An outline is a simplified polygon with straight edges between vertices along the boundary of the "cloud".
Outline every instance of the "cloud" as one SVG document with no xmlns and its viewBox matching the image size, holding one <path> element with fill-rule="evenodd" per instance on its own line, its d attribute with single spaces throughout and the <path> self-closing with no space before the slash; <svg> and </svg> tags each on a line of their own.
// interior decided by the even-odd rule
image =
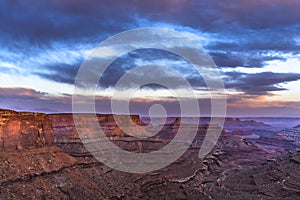
<svg viewBox="0 0 300 200">
<path fill-rule="evenodd" d="M 30 0 L 25 2 L 21 0 L 2 0 L 0 4 L 0 72 L 3 77 L 0 84 L 7 85 L 4 80 L 12 80 L 19 76 L 36 77 L 53 81 L 56 85 L 73 84 L 80 65 L 86 55 L 101 41 L 120 32 L 133 28 L 157 26 L 161 26 L 181 31 L 194 40 L 203 45 L 213 58 L 220 70 L 223 70 L 225 86 L 230 90 L 253 96 L 271 95 L 275 91 L 285 90 L 283 83 L 299 80 L 299 74 L 291 73 L 282 73 L 268 72 L 249 74 L 241 72 L 226 72 L 226 68 L 242 67 L 251 69 L 269 67 L 268 63 L 273 60 L 287 60 L 299 57 L 300 5 L 299 0 L 263 0 L 243 1 L 237 0 L 225 1 L 213 0 L 209 1 L 185 0 L 155 0 L 151 1 L 127 0 L 117 2 L 100 0 L 56 0 L 44 2 Z M 99 87 L 112 88 L 121 77 L 136 66 L 149 64 L 160 65 L 166 65 L 176 70 L 197 89 L 205 85 L 200 75 L 182 59 L 162 52 L 148 50 L 132 52 L 118 59 L 107 69 L 99 83 Z M 32 107 L 33 102 L 37 102 L 36 108 L 45 108 L 46 102 L 51 106 L 64 110 L 63 105 L 71 100 L 67 96 L 56 98 L 45 91 L 51 87 L 48 83 L 41 92 L 13 88 L 8 89 L 21 96 L 14 96 L 6 90 L 2 89 L 1 105 L 15 104 L 23 107 L 17 100 L 25 101 L 27 106 Z M 155 81 L 167 78 L 170 83 L 175 83 L 173 88 L 180 87 L 178 80 L 173 74 L 167 71 L 163 73 L 146 71 L 144 78 L 151 78 Z M 95 68 L 91 70 L 90 76 L 99 76 L 99 72 Z M 145 88 L 160 89 L 157 84 L 148 84 Z M 118 52 L 107 49 L 105 58 Z M 141 77 L 137 74 L 131 74 L 132 83 Z M 10 86 L 19 86 L 26 85 L 17 80 Z M 176 42 L 170 40 L 165 44 L 173 47 Z M 128 88 L 131 84 L 125 84 L 123 88 Z M 42 83 L 37 81 L 37 85 Z"/>
<path fill-rule="evenodd" d="M 62 94 L 59 96 L 55 96 L 28 88 L 8 88 L 0 87 L 0 104 L 2 108 L 13 109 L 21 111 L 32 111 L 36 112 L 39 111 L 51 113 L 56 112 L 62 113 L 63 112 L 72 112 L 72 96 L 68 94 Z M 159 104 L 165 107 L 169 115 L 173 115 L 180 114 L 180 107 L 178 101 L 172 97 L 154 98 L 130 98 L 129 108 L 131 114 L 138 113 L 143 115 L 147 115 L 149 110 L 151 106 L 155 104 Z M 99 95 L 96 95 L 95 100 L 95 104 L 97 112 L 102 113 L 112 113 L 111 104 L 112 98 Z M 208 99 L 200 99 L 199 102 L 201 102 L 201 108 L 203 105 L 203 112 L 210 112 L 209 108 L 210 100 Z M 126 105 L 127 100 L 120 99 L 118 100 L 114 100 Z M 89 96 L 81 96 L 82 100 L 92 98 Z M 191 101 L 188 97 L 182 101 L 186 101 L 187 105 L 190 100 Z M 193 113 L 195 109 L 190 112 Z"/>
<path fill-rule="evenodd" d="M 189 81 L 192 86 L 197 87 L 205 86 L 204 82 L 196 68 L 192 66 L 184 59 L 174 54 L 165 51 L 153 49 L 143 49 L 139 50 L 133 51 L 123 55 L 109 65 L 102 75 L 98 72 L 105 66 L 98 65 L 92 66 L 87 69 L 90 71 L 84 84 L 94 86 L 90 81 L 96 78 L 100 78 L 98 86 L 102 88 L 113 88 L 126 73 L 128 75 L 127 82 L 122 85 L 121 89 L 129 89 L 134 84 L 138 82 L 141 78 L 145 80 L 150 80 L 154 83 L 160 82 L 163 80 L 167 81 L 172 88 L 179 88 L 183 86 L 180 77 L 181 77 Z M 69 64 L 59 63 L 51 65 L 45 65 L 42 71 L 33 72 L 34 74 L 47 79 L 61 83 L 74 84 L 76 76 L 82 62 L 77 62 L 79 63 Z M 136 67 L 140 67 L 144 66 L 143 74 L 135 72 L 131 73 Z M 159 89 L 158 84 L 148 84 L 143 87 L 146 88 Z M 156 66 L 169 67 L 169 70 L 164 69 L 160 69 Z M 177 72 L 177 74 L 173 73 Z"/>
<path fill-rule="evenodd" d="M 176 1 L 159 0 L 149 1 L 131 1 L 127 0 L 117 3 L 113 2 L 90 0 L 84 2 L 67 0 L 60 1 L 56 0 L 42 3 L 32 0 L 26 3 L 20 0 L 10 1 L 1 1 L 0 10 L 0 28 L 1 32 L 0 40 L 4 45 L 8 54 L 2 56 L 0 51 L 0 59 L 11 60 L 18 62 L 50 50 L 63 53 L 62 48 L 69 51 L 73 50 L 73 56 L 82 57 L 74 54 L 76 51 L 80 52 L 79 44 L 90 46 L 90 50 L 97 43 L 115 34 L 128 29 L 147 26 L 164 26 L 188 33 L 202 34 L 207 37 L 202 38 L 206 48 L 214 57 L 218 66 L 237 67 L 237 65 L 263 67 L 265 60 L 284 59 L 280 56 L 260 56 L 248 52 L 255 51 L 277 51 L 286 53 L 299 52 L 300 48 L 296 41 L 299 36 L 300 28 L 298 21 L 300 17 L 298 11 L 300 7 L 298 0 L 282 1 L 276 0 L 271 2 L 264 0 L 255 0 L 250 3 L 236 0 L 225 2 L 214 0 L 205 2 L 176 0 Z M 48 64 L 44 56 L 37 64 L 42 65 L 54 65 L 58 62 Z M 29 59 L 22 67 L 28 68 L 33 60 Z M 50 60 L 58 59 L 48 54 Z M 71 64 L 64 58 L 65 64 Z M 23 54 L 19 58 L 16 54 Z M 248 63 L 243 60 L 247 59 Z M 212 40 L 208 42 L 204 40 Z"/>
<path fill-rule="evenodd" d="M 2 108 L 13 109 L 20 111 L 28 111 L 54 113 L 72 112 L 72 96 L 68 94 L 62 94 L 59 96 L 54 96 L 28 88 L 8 88 L 0 87 L 0 103 Z M 248 94 L 229 94 L 227 97 L 228 106 L 227 107 L 228 112 L 226 116 L 299 116 L 300 106 L 300 102 L 290 101 L 266 100 L 264 96 L 255 96 Z M 151 106 L 157 104 L 162 105 L 166 110 L 169 116 L 178 116 L 181 112 L 180 106 L 175 97 L 164 97 L 162 98 L 134 98 L 130 99 L 129 110 L 131 114 L 140 114 L 144 116 L 148 116 Z M 111 113 L 111 98 L 99 95 L 95 97 L 96 102 L 95 106 L 98 113 Z M 211 112 L 210 108 L 211 106 L 211 98 L 200 98 L 198 101 L 201 112 L 201 116 L 209 116 Z M 188 104 L 191 99 L 186 98 L 181 100 Z M 123 100 L 116 100 L 126 104 Z M 89 98 L 87 95 L 82 98 Z"/>
<path fill-rule="evenodd" d="M 0 72 L 7 74 L 17 74 L 20 72 L 16 69 L 12 68 L 8 68 L 4 66 L 5 67 L 1 66 L 0 67 Z"/>
<path fill-rule="evenodd" d="M 126 0 L 117 3 L 113 2 L 90 0 L 84 2 L 71 0 L 40 2 L 32 0 L 26 3 L 20 0 L 10 1 L 6 0 L 1 2 L 1 11 L 0 13 L 2 36 L 15 38 L 19 40 L 23 38 L 31 42 L 44 42 L 68 40 L 76 41 L 91 40 L 99 42 L 109 36 L 130 28 L 145 26 L 150 26 L 156 22 L 180 26 L 193 28 L 197 30 L 209 33 L 219 33 L 219 37 L 226 39 L 230 38 L 252 40 L 260 36 L 274 36 L 278 39 L 277 43 L 283 40 L 287 40 L 292 41 L 293 37 L 298 35 L 299 29 L 298 19 L 300 18 L 299 9 L 300 5 L 297 0 L 283 1 L 277 0 L 272 2 L 264 0 L 256 0 L 249 2 L 235 0 L 228 2 L 224 2 L 216 0 L 208 1 L 178 1 L 158 0 L 150 1 Z M 148 20 L 148 23 L 143 23 L 143 18 Z M 282 36 L 284 32 L 284 38 L 277 36 Z M 275 34 L 280 31 L 280 35 Z"/>
<path fill-rule="evenodd" d="M 300 107 L 300 101 L 282 100 L 276 100 L 268 99 L 264 96 L 255 96 L 247 94 L 235 94 L 227 96 L 227 116 L 242 116 L 247 117 L 251 116 L 255 117 L 259 116 L 266 117 L 274 116 L 279 117 L 299 117 Z"/>
<path fill-rule="evenodd" d="M 81 63 L 73 64 L 75 65 L 70 65 L 63 63 L 57 63 L 59 64 L 46 66 L 46 68 L 47 70 L 43 72 L 34 72 L 34 74 L 44 78 L 47 79 L 61 83 L 74 84 L 75 79 L 76 75 Z"/>
<path fill-rule="evenodd" d="M 20 97 L 27 98 L 40 98 L 46 95 L 47 95 L 47 93 L 41 92 L 36 91 L 30 88 L 11 87 L 10 87 L 0 87 L 0 97 L 3 98 L 7 97 L 16 98 Z"/>
<path fill-rule="evenodd" d="M 216 52 L 210 53 L 213 59 L 217 66 L 221 68 L 224 67 L 233 67 L 233 68 L 241 66 L 251 68 L 260 68 L 264 67 L 266 61 L 275 60 L 284 60 L 284 58 L 277 56 L 271 56 L 259 55 L 259 53 L 244 53 L 242 56 L 241 53 L 227 52 L 221 51 L 223 52 Z"/>
<path fill-rule="evenodd" d="M 131 52 L 120 57 L 111 64 L 102 75 L 98 85 L 99 88 L 114 88 L 122 76 L 127 75 L 127 81 L 120 85 L 118 85 L 119 89 L 129 89 L 132 87 L 142 79 L 152 81 L 151 83 L 142 86 L 143 89 L 153 89 L 155 90 L 165 88 L 161 85 L 152 83 L 158 83 L 163 81 L 169 85 L 171 89 L 176 89 L 184 87 L 186 85 L 180 80 L 182 78 L 188 81 L 194 89 L 201 87 L 202 88 L 206 88 L 206 84 L 200 74 L 182 58 L 170 53 L 158 50 L 148 49 L 144 49 Z M 232 72 L 224 72 L 224 81 L 226 89 L 232 89 L 253 95 L 270 95 L 274 91 L 282 91 L 287 89 L 278 84 L 299 80 L 300 75 L 295 73 L 281 73 L 265 72 L 254 74 L 250 74 L 234 71 Z M 35 72 L 35 74 L 44 78 L 58 82 L 70 84 L 74 84 L 75 78 L 81 63 L 79 62 L 72 65 L 68 65 L 63 63 L 54 65 L 45 66 L 44 72 Z M 257 66 L 269 59 L 268 56 L 259 56 L 255 59 L 241 59 L 239 56 L 235 55 L 231 57 L 225 54 L 217 55 L 218 59 L 222 59 L 228 63 L 224 66 L 236 67 L 234 66 L 241 66 L 243 62 L 247 62 L 249 66 Z M 92 80 L 91 76 L 95 76 L 96 78 L 100 78 L 100 73 L 96 70 L 99 66 L 90 69 L 89 77 L 84 84 L 93 84 L 88 81 Z M 157 68 L 160 65 L 169 67 L 180 73 L 180 76 L 174 74 L 169 70 L 164 70 Z M 142 65 L 149 65 L 143 69 L 143 74 L 135 72 L 131 72 L 134 68 Z M 90 85 L 93 87 L 96 85 Z"/>
<path fill-rule="evenodd" d="M 258 95 L 270 95 L 272 91 L 279 91 L 286 90 L 285 88 L 279 85 L 279 84 L 300 80 L 300 74 L 294 73 L 281 73 L 265 72 L 254 74 L 249 74 L 238 72 L 226 72 L 224 77 L 225 83 L 226 88 L 230 89 L 235 89 L 238 91 L 244 92 L 245 94 Z"/>
<path fill-rule="evenodd" d="M 49 94 L 44 92 L 40 92 L 30 88 L 12 87 L 0 87 L 0 104 L 2 108 L 13 109 L 23 111 L 32 111 L 37 112 L 35 111 L 50 112 L 70 112 L 71 108 L 71 97 L 67 95 L 53 96 Z"/>
</svg>

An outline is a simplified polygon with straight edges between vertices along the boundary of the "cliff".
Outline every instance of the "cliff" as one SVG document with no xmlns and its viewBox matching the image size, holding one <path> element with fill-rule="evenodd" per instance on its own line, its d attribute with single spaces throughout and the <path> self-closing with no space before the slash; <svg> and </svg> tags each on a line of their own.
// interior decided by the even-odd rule
<svg viewBox="0 0 300 200">
<path fill-rule="evenodd" d="M 139 115 L 130 115 L 129 118 L 125 115 L 100 114 L 96 115 L 100 127 L 109 139 L 117 145 L 122 147 L 127 150 L 138 152 L 143 151 L 139 140 L 127 134 L 121 129 L 120 129 L 115 120 L 114 117 L 116 117 L 120 125 L 125 126 L 128 128 L 133 129 L 135 124 L 141 126 L 145 125 L 140 119 Z M 81 140 L 78 134 L 76 127 L 74 123 L 73 114 L 67 113 L 63 114 L 50 114 L 49 117 L 52 122 L 54 135 L 54 140 L 55 144 L 59 147 L 65 152 L 73 156 L 90 156 L 90 153 L 86 149 Z M 79 126 L 87 126 L 94 116 L 87 114 L 76 114 L 76 118 L 79 119 Z M 159 143 L 156 145 L 161 145 L 161 142 L 151 140 L 151 144 L 148 148 L 153 147 L 154 143 Z M 130 123 L 129 119 L 133 120 Z M 88 127 L 86 131 L 89 131 Z M 97 135 L 94 136 L 97 137 Z"/>
<path fill-rule="evenodd" d="M 18 150 L 22 150 L 25 148 L 52 146 L 54 141 L 52 126 L 51 122 L 47 115 L 42 113 L 17 112 L 9 110 L 5 110 L 1 109 L 0 112 L 0 150 L 3 151 Z"/>
</svg>

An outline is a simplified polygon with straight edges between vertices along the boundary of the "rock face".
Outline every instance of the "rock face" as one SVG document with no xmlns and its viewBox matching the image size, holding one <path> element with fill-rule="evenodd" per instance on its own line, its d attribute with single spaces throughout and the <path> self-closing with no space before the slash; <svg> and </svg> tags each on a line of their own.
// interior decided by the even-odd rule
<svg viewBox="0 0 300 200">
<path fill-rule="evenodd" d="M 21 112 L 17 112 L 9 110 L 0 110 L 0 150 L 2 151 L 19 150 L 23 150 L 24 148 L 39 147 L 52 146 L 54 141 L 53 134 L 52 126 L 51 122 L 46 114 L 38 113 Z"/>
<path fill-rule="evenodd" d="M 13 151 L 7 152 L 0 152 L 0 185 L 4 185 L 19 179 L 33 177 L 37 175 L 45 173 L 49 173 L 53 171 L 56 171 L 64 167 L 73 165 L 75 163 L 75 159 L 67 154 L 61 151 L 58 147 L 53 146 L 51 147 L 44 147 L 40 148 L 28 149 L 17 153 Z"/>
<path fill-rule="evenodd" d="M 128 116 L 124 115 L 117 115 L 113 116 L 112 114 L 96 114 L 97 120 L 102 130 L 111 141 L 127 150 L 132 151 L 138 152 L 142 151 L 140 142 L 138 139 L 134 139 L 125 133 L 118 125 L 121 125 L 134 130 L 134 126 L 143 126 L 145 125 L 140 119 L 138 115 L 132 115 Z M 83 145 L 79 136 L 74 122 L 74 118 L 73 114 L 67 114 L 52 114 L 48 116 L 52 122 L 54 134 L 54 138 L 55 144 L 61 148 L 65 152 L 73 156 L 90 156 L 90 154 Z M 79 123 L 78 126 L 86 127 L 86 131 L 88 134 L 89 130 L 90 122 L 94 120 L 95 115 L 83 114 L 76 114 L 75 116 Z M 151 140 L 152 147 L 156 141 Z M 94 137 L 98 137 L 97 132 Z M 115 117 L 118 121 L 118 124 L 116 122 Z M 161 144 L 160 140 L 158 143 Z"/>
</svg>

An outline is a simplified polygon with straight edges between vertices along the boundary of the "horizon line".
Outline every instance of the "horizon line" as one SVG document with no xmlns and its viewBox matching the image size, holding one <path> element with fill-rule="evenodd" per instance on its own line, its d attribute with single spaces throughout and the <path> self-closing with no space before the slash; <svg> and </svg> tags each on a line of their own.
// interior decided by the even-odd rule
<svg viewBox="0 0 300 200">
<path fill-rule="evenodd" d="M 94 113 L 82 112 L 72 113 L 74 112 L 59 112 L 55 111 L 51 112 L 43 111 L 26 110 L 16 109 L 16 110 L 8 108 L 0 108 L 0 110 L 8 110 L 17 112 L 21 112 L 25 113 L 28 112 L 37 113 L 41 113 L 49 115 L 62 114 L 88 114 L 107 115 L 137 115 L 142 118 L 152 118 L 149 116 L 144 114 L 134 113 L 112 113 L 106 112 L 108 113 L 102 112 L 104 113 L 98 112 Z M 212 118 L 210 117 L 217 118 L 300 118 L 300 116 L 258 116 L 260 115 L 254 116 L 229 115 L 222 117 L 224 116 L 213 116 L 209 115 L 197 116 L 191 116 L 185 115 L 187 116 L 173 115 L 169 115 L 168 118 Z M 166 116 L 153 116 L 151 117 L 158 118 L 162 118 Z"/>
</svg>

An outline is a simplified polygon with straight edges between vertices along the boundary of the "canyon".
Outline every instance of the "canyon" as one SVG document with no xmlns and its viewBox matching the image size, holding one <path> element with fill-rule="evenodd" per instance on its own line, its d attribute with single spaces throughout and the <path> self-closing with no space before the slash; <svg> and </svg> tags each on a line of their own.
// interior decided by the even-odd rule
<svg viewBox="0 0 300 200">
<path fill-rule="evenodd" d="M 85 147 L 79 134 L 72 114 L 51 114 L 20 112 L 8 110 L 0 110 L 0 139 L 1 143 L 0 160 L 0 199 L 158 199 L 290 199 L 296 199 L 300 197 L 300 155 L 299 146 L 281 138 L 275 140 L 273 136 L 262 136 L 254 142 L 243 137 L 252 134 L 251 129 L 259 126 L 265 128 L 269 125 L 253 121 L 243 121 L 235 119 L 227 119 L 227 129 L 221 131 L 221 135 L 214 147 L 205 158 L 200 159 L 198 154 L 209 126 L 206 122 L 197 125 L 197 134 L 190 147 L 181 157 L 171 164 L 157 171 L 139 174 L 134 174 L 118 171 L 107 166 L 95 159 Z M 91 117 L 95 117 L 106 136 L 112 143 L 127 151 L 138 153 L 145 153 L 159 150 L 173 139 L 180 127 L 187 130 L 194 125 L 188 124 L 179 118 L 162 125 L 158 134 L 148 138 L 141 138 L 126 133 L 119 125 L 125 124 L 132 132 L 140 130 L 135 126 L 144 127 L 150 124 L 140 119 L 139 115 L 126 116 L 119 115 L 117 124 L 112 114 L 99 114 L 91 116 L 86 114 L 76 114 L 79 124 L 83 127 L 90 123 Z M 218 132 L 222 128 L 216 124 L 210 126 Z M 158 128 L 150 125 L 149 128 Z"/>
</svg>

